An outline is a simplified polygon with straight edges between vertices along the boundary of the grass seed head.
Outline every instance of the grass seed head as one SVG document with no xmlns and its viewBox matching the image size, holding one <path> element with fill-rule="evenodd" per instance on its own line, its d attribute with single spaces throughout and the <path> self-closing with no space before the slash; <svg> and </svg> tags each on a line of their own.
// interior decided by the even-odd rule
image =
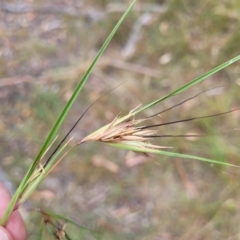
<svg viewBox="0 0 240 240">
<path fill-rule="evenodd" d="M 109 124 L 101 128 L 83 139 L 79 144 L 89 141 L 96 141 L 111 145 L 122 144 L 129 147 L 133 146 L 139 148 L 144 153 L 146 149 L 150 149 L 169 148 L 167 147 L 154 145 L 149 141 L 153 138 L 151 136 L 157 133 L 157 130 L 141 128 L 138 125 L 147 119 L 141 119 L 135 120 L 134 115 L 130 113 L 130 114 L 126 116 L 121 118 L 117 117 Z"/>
</svg>

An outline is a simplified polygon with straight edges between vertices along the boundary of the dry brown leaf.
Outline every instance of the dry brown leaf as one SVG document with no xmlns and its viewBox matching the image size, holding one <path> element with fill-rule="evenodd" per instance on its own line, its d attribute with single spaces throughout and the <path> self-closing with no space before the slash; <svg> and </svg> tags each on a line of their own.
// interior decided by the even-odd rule
<svg viewBox="0 0 240 240">
<path fill-rule="evenodd" d="M 117 173 L 119 170 L 119 166 L 113 162 L 108 160 L 103 157 L 99 155 L 96 155 L 94 156 L 92 161 L 94 166 L 99 167 L 103 167 L 109 171 L 113 173 Z"/>
<path fill-rule="evenodd" d="M 132 152 L 128 152 L 127 157 L 126 155 L 126 160 L 125 162 L 126 166 L 130 168 L 144 163 L 148 161 L 147 157 L 143 155 Z"/>
<path fill-rule="evenodd" d="M 131 213 L 131 209 L 130 208 L 126 206 L 122 206 L 122 207 L 115 209 L 111 211 L 111 215 L 115 218 L 120 218 L 125 216 Z"/>
</svg>

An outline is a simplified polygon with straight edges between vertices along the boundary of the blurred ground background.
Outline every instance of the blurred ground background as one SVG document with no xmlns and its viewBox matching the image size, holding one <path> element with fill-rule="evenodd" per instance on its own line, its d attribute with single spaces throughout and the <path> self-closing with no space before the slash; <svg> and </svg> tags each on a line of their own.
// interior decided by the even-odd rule
<svg viewBox="0 0 240 240">
<path fill-rule="evenodd" d="M 94 230 L 94 237 L 86 231 L 69 230 L 70 236 L 79 235 L 83 239 L 151 239 L 155 240 L 196 239 L 240 239 L 239 169 L 221 169 L 196 161 L 157 156 L 150 160 L 138 155 L 97 144 L 86 144 L 72 153 L 58 166 L 33 195 L 28 205 L 52 210 Z M 0 113 L 1 167 L 14 185 L 18 185 L 70 95 L 105 39 L 130 2 L 109 0 L 76 0 L 22 1 L 0 1 L 0 96 L 1 104 Z M 140 104 L 149 102 L 168 93 L 221 63 L 239 54 L 240 30 L 240 2 L 236 0 L 207 1 L 175 0 L 143 1 L 139 0 L 131 13 L 124 22 L 101 59 L 79 97 L 61 131 L 60 137 L 66 132 L 86 107 L 103 94 L 123 81 L 127 82 L 102 99 L 88 112 L 76 131 L 76 141 L 104 124 L 108 123 L 119 113 L 125 114 Z M 200 138 L 167 138 L 158 140 L 159 144 L 174 147 L 173 151 L 239 164 L 239 133 L 233 129 L 239 127 L 239 111 L 224 116 L 173 125 L 161 128 L 161 133 L 168 134 L 205 133 L 220 133 L 215 136 Z M 186 93 L 181 94 L 146 112 L 145 116 L 175 104 L 205 89 L 223 86 L 206 93 L 162 115 L 160 119 L 163 122 L 226 111 L 239 106 L 240 75 L 238 62 L 205 81 Z M 39 229 L 40 216 L 33 211 L 26 218 L 30 239 L 35 239 Z"/>
</svg>

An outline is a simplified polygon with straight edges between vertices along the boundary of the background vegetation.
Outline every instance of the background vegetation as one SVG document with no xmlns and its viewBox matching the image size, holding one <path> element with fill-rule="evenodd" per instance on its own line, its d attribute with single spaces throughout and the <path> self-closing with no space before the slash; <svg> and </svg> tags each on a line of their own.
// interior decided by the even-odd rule
<svg viewBox="0 0 240 240">
<path fill-rule="evenodd" d="M 29 201 L 26 207 L 41 207 L 63 215 L 94 230 L 95 234 L 101 239 L 154 239 L 158 240 L 187 239 L 239 239 L 239 173 L 238 169 L 221 169 L 195 161 L 158 156 L 152 159 L 99 144 L 89 143 L 80 147 L 67 157 L 42 184 Z M 1 117 L 0 121 L 1 143 L 1 167 L 14 185 L 18 185 L 31 162 L 79 80 L 108 34 L 128 5 L 129 1 L 58 1 L 52 0 L 47 2 L 37 1 L 8 1 L 0 4 L 0 78 Z M 239 54 L 239 1 L 235 0 L 207 1 L 172 0 L 168 1 L 138 1 L 134 9 L 124 22 L 95 69 L 62 129 L 62 135 L 66 132 L 86 107 L 103 94 L 125 80 L 124 84 L 102 99 L 86 114 L 76 133 L 76 141 L 101 126 L 113 120 L 116 115 L 126 113 L 140 104 L 152 101 L 186 83 L 221 63 Z M 172 146 L 176 151 L 229 162 L 239 165 L 238 131 L 234 129 L 239 127 L 239 111 L 225 116 L 168 126 L 161 129 L 162 134 L 184 134 L 191 133 L 206 134 L 219 133 L 210 137 L 196 138 L 160 138 L 159 143 L 164 146 Z M 237 63 L 229 67 L 195 87 L 196 92 L 190 91 L 170 99 L 145 114 L 150 115 L 157 111 L 171 106 L 199 92 L 210 88 L 214 89 L 160 116 L 159 120 L 164 122 L 222 112 L 239 106 L 239 93 L 240 77 Z M 26 213 L 26 221 L 29 227 L 30 239 L 35 239 L 41 217 L 34 212 Z M 87 231 L 79 231 L 83 239 L 93 239 Z"/>
</svg>

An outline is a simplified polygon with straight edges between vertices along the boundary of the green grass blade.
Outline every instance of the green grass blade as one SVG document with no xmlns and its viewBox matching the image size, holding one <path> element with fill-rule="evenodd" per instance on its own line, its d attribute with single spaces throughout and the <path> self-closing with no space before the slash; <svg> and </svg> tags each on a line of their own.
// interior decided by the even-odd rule
<svg viewBox="0 0 240 240">
<path fill-rule="evenodd" d="M 109 145 L 126 150 L 128 150 L 136 152 L 151 153 L 159 154 L 173 157 L 184 158 L 206 162 L 212 164 L 225 165 L 223 166 L 237 167 L 239 168 L 240 166 L 216 160 L 200 157 L 192 155 L 184 154 L 173 152 L 159 150 L 155 149 L 145 148 L 141 148 L 124 144 L 118 144 L 112 143 L 114 144 L 107 144 Z"/>
<path fill-rule="evenodd" d="M 26 200 L 31 194 L 38 186 L 44 178 L 45 177 L 45 173 L 43 171 L 42 174 L 38 176 L 39 177 L 29 184 L 23 184 L 23 180 L 20 184 L 17 190 L 13 196 L 10 203 L 3 216 L 0 222 L 0 225 L 5 225 L 15 206 L 18 200 L 20 200 L 20 203 L 22 203 L 26 201 Z M 63 146 L 63 147 L 59 149 L 59 150 L 53 157 L 46 168 L 46 173 L 48 172 L 51 167 L 54 163 L 54 162 L 57 158 L 62 152 L 66 147 L 66 145 Z M 26 172 L 29 173 L 30 169 Z M 26 179 L 27 173 L 26 175 L 24 179 Z M 20 197 L 21 195 L 21 199 Z"/>
<path fill-rule="evenodd" d="M 134 0 L 124 13 L 102 46 L 96 56 L 92 63 L 77 86 L 73 94 L 63 110 L 55 124 L 49 134 L 42 146 L 38 154 L 33 163 L 27 172 L 25 176 L 21 182 L 17 190 L 13 196 L 5 213 L 3 217 L 0 222 L 0 225 L 5 225 L 15 206 L 19 197 L 21 194 L 29 178 L 34 171 L 37 165 L 39 160 L 44 153 L 56 134 L 66 117 L 68 113 L 76 99 L 83 87 L 92 71 L 96 64 L 99 59 L 110 42 L 112 38 L 123 21 L 128 13 L 129 13 L 136 1 L 137 0 Z"/>
<path fill-rule="evenodd" d="M 132 113 L 136 114 L 141 112 L 171 97 L 186 90 L 191 87 L 199 83 L 204 80 L 208 77 L 227 67 L 235 62 L 240 60 L 240 55 L 220 65 L 206 73 L 186 84 L 174 91 L 167 95 L 152 102 L 146 105 L 141 108 L 137 109 Z"/>
<path fill-rule="evenodd" d="M 14 209 L 19 197 L 21 194 L 27 180 L 27 177 L 31 170 L 31 168 L 29 168 L 27 172 L 27 173 L 24 178 L 21 182 L 16 191 L 12 197 L 10 202 L 5 212 L 4 213 L 3 217 L 0 220 L 0 225 L 3 226 L 5 225 L 7 221 L 13 210 Z"/>
<path fill-rule="evenodd" d="M 65 119 L 68 113 L 76 99 L 83 87 L 94 68 L 97 62 L 110 42 L 112 38 L 129 12 L 132 8 L 136 1 L 137 0 L 134 0 L 122 16 L 102 46 L 94 59 L 92 63 L 77 86 L 74 92 L 69 100 L 66 105 L 55 124 L 52 129 L 50 133 L 44 143 L 35 160 L 35 164 L 32 169 L 34 169 L 37 163 L 37 160 L 41 158 L 41 157 L 46 150 L 55 135 Z"/>
<path fill-rule="evenodd" d="M 40 227 L 39 233 L 38 240 L 42 240 L 44 227 L 44 221 L 42 221 Z"/>
</svg>

